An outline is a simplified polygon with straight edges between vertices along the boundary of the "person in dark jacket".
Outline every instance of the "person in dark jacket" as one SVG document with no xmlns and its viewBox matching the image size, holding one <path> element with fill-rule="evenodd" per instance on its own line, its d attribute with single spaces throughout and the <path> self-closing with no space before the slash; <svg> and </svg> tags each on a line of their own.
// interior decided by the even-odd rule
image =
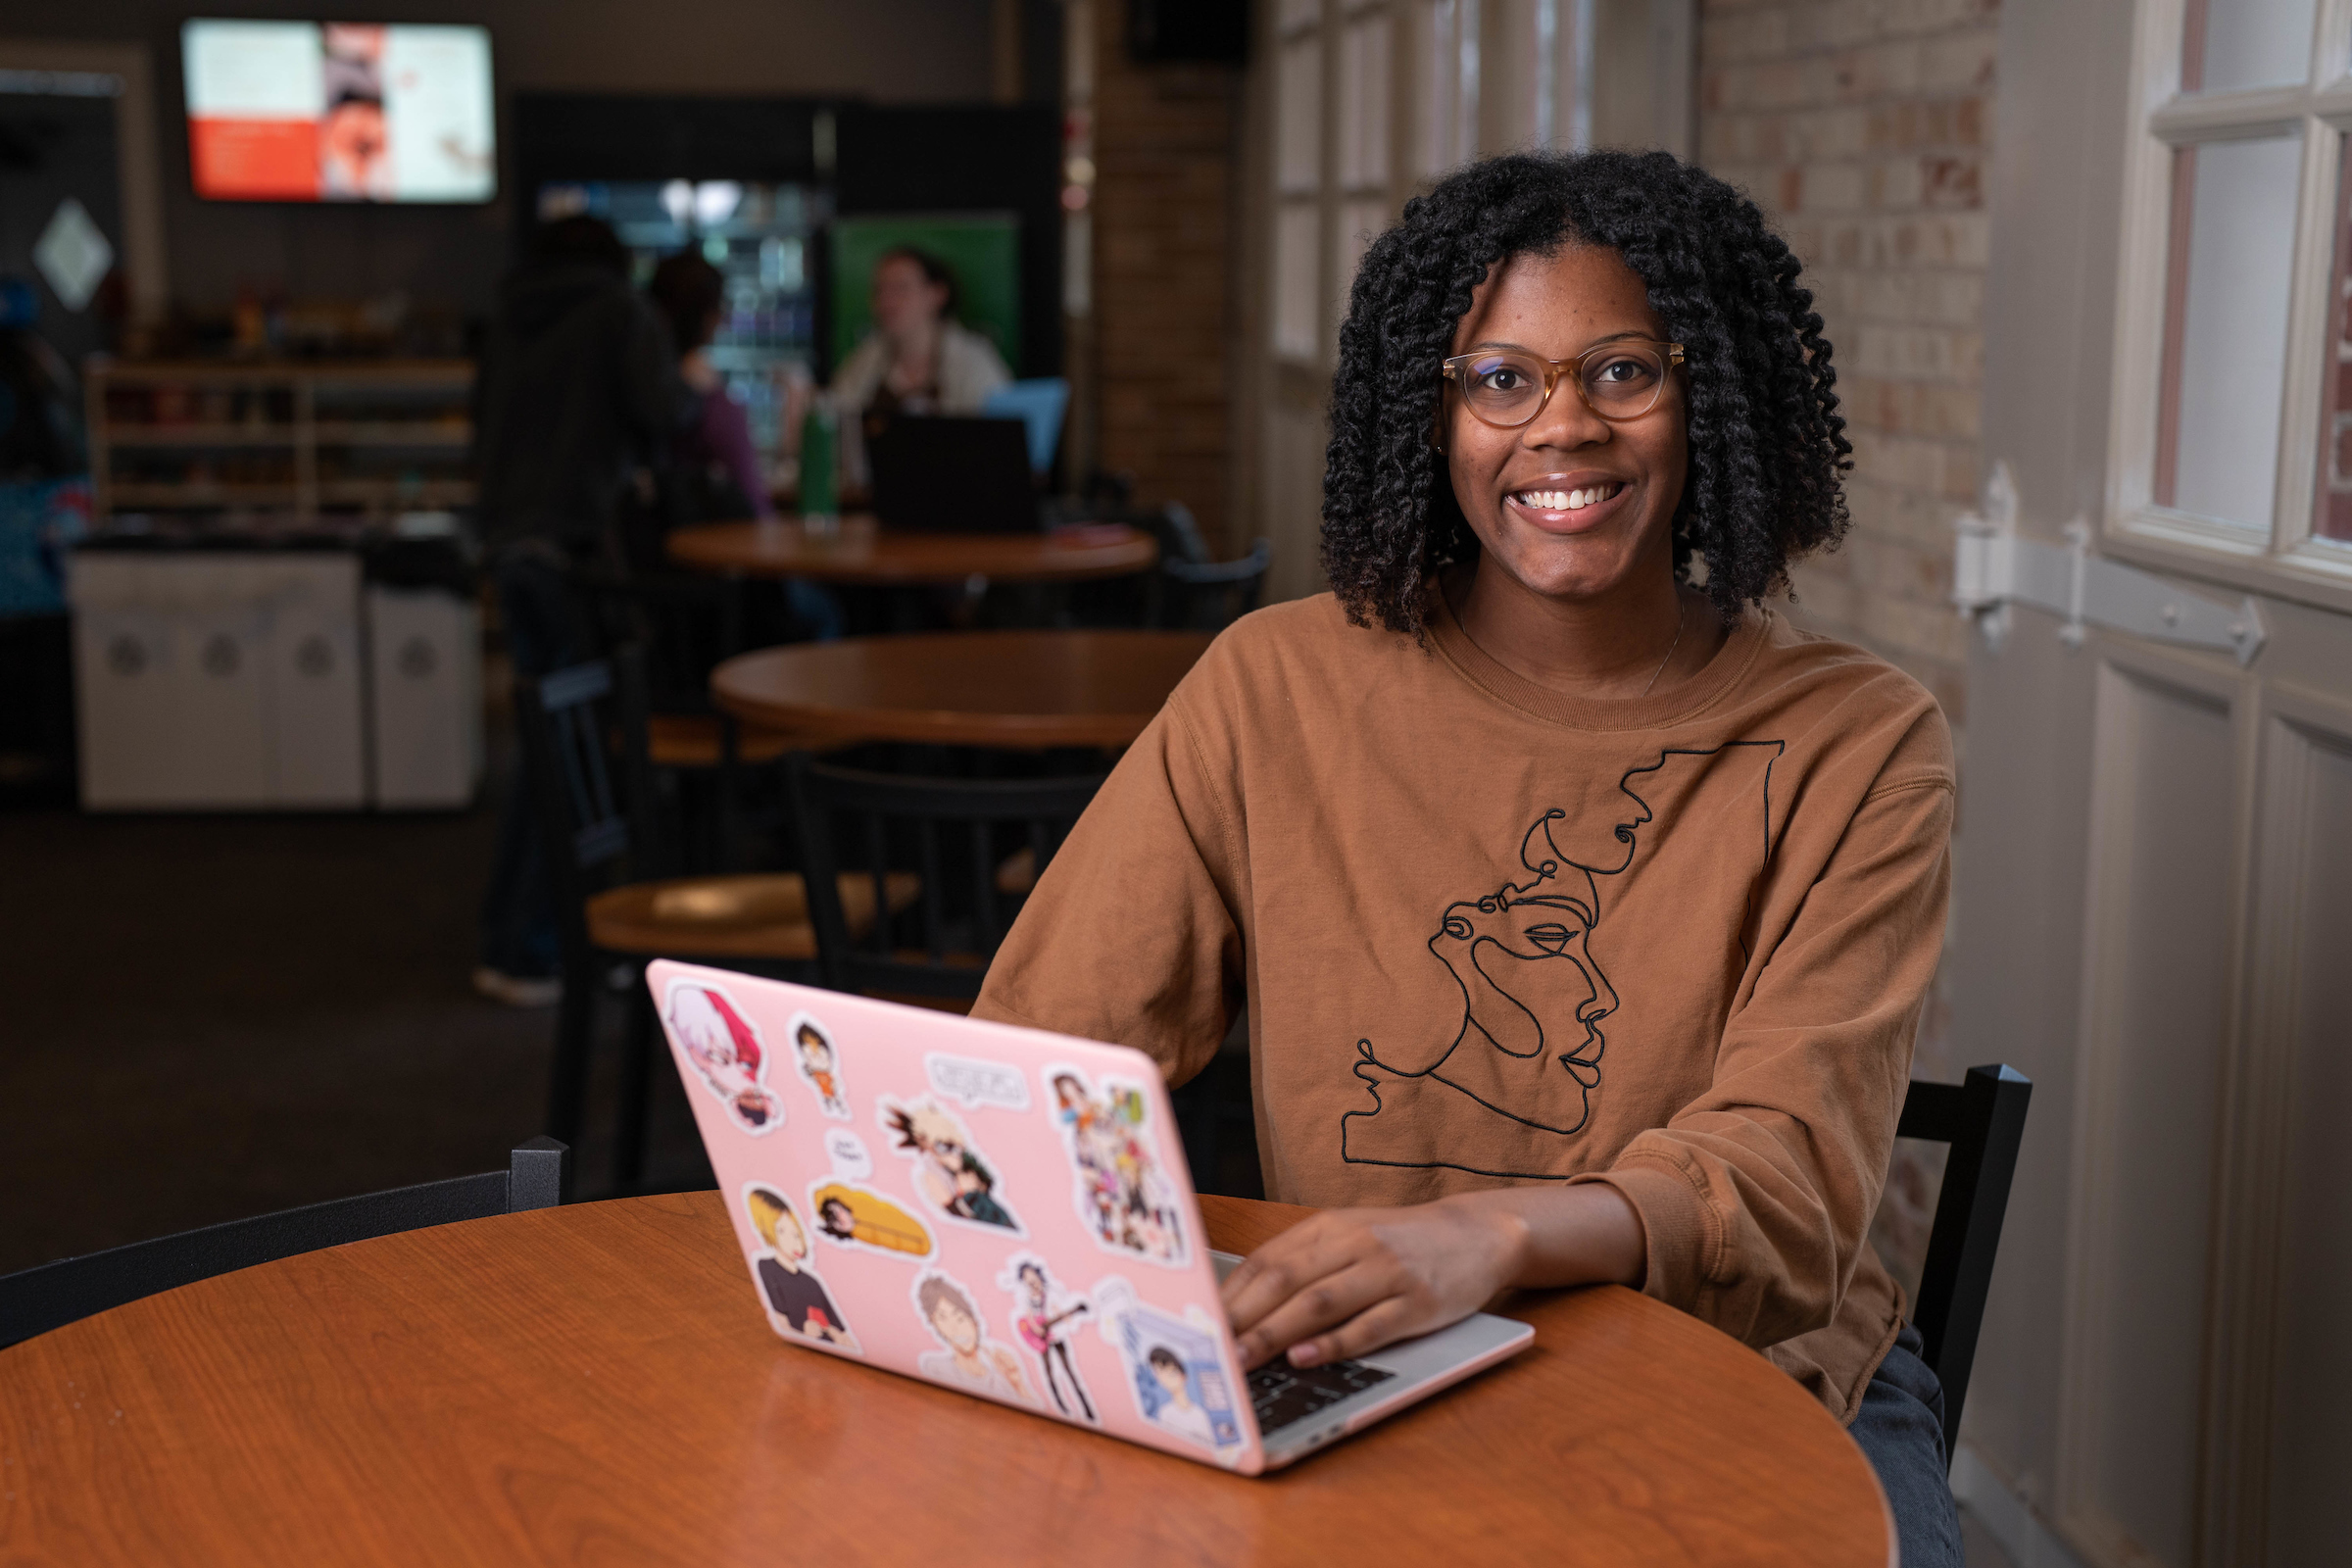
<svg viewBox="0 0 2352 1568">
<path fill-rule="evenodd" d="M 614 558 L 616 517 L 639 473 L 666 459 L 683 408 L 673 350 L 660 318 L 629 285 L 627 253 L 608 223 L 576 215 L 542 226 L 524 265 L 505 282 L 480 366 L 474 399 L 479 517 L 514 673 L 532 678 L 588 658 L 593 650 L 564 580 L 568 567 Z M 477 991 L 514 1004 L 550 1005 L 560 997 L 559 945 L 549 882 L 532 814 L 529 780 L 519 775 L 505 808 L 483 916 Z"/>
</svg>

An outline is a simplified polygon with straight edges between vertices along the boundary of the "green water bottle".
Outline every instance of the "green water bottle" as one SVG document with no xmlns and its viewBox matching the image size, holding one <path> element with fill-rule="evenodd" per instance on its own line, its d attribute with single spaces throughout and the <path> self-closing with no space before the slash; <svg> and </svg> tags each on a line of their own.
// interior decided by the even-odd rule
<svg viewBox="0 0 2352 1568">
<path fill-rule="evenodd" d="M 812 537 L 829 537 L 839 529 L 838 476 L 839 417 L 829 399 L 820 397 L 811 404 L 803 424 L 800 459 L 800 497 L 804 532 Z"/>
</svg>

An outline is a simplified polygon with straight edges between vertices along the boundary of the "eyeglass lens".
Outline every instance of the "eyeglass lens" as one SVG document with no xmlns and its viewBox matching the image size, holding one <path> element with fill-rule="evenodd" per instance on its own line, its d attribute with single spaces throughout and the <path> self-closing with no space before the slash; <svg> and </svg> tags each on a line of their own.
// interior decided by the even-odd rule
<svg viewBox="0 0 2352 1568">
<path fill-rule="evenodd" d="M 1606 345 L 1586 358 L 1581 367 L 1581 384 L 1587 403 L 1605 418 L 1636 418 L 1656 405 L 1667 371 L 1662 354 L 1644 344 Z M 1532 356 L 1500 351 L 1477 356 L 1462 368 L 1460 382 L 1466 402 L 1478 416 L 1499 424 L 1516 425 L 1532 419 L 1544 402 L 1546 363 Z"/>
</svg>

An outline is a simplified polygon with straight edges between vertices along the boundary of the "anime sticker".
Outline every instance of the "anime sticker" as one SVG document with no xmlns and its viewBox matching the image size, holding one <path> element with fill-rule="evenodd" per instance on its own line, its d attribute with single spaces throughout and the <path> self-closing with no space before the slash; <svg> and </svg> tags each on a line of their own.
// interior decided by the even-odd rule
<svg viewBox="0 0 2352 1568">
<path fill-rule="evenodd" d="M 964 1223 L 1025 1235 L 1021 1225 L 997 1195 L 997 1177 L 976 1150 L 958 1117 L 927 1098 L 906 1106 L 884 1098 L 876 1112 L 882 1128 L 894 1137 L 894 1152 L 912 1161 L 915 1187 L 925 1200 L 942 1215 Z"/>
<path fill-rule="evenodd" d="M 1074 1364 L 1069 1344 L 1081 1326 L 1079 1320 L 1092 1313 L 1090 1302 L 1057 1285 L 1042 1260 L 1030 1253 L 1018 1253 L 1007 1260 L 1007 1269 L 996 1282 L 1013 1297 L 1010 1319 L 1014 1335 L 1028 1351 L 1056 1409 L 1063 1417 L 1100 1425 L 1094 1402 Z"/>
<path fill-rule="evenodd" d="M 917 1357 L 918 1371 L 935 1381 L 1000 1399 L 1036 1407 L 1039 1403 L 1014 1350 L 986 1337 L 983 1320 L 967 1289 L 943 1272 L 926 1271 L 918 1276 L 911 1293 L 917 1314 L 941 1348 Z"/>
<path fill-rule="evenodd" d="M 760 1136 L 784 1125 L 784 1106 L 764 1086 L 767 1057 L 757 1031 L 727 996 L 716 987 L 681 981 L 670 988 L 665 1006 L 665 1023 L 710 1092 L 725 1103 L 733 1120 L 747 1132 Z"/>
<path fill-rule="evenodd" d="M 1138 1300 L 1128 1282 L 1114 1277 L 1099 1285 L 1093 1296 L 1102 1335 L 1118 1348 L 1139 1412 L 1160 1430 L 1191 1441 L 1229 1462 L 1238 1458 L 1245 1438 L 1221 1351 L 1222 1338 L 1197 1307 L 1190 1309 L 1199 1322 L 1181 1318 Z"/>
<path fill-rule="evenodd" d="M 766 1253 L 756 1261 L 755 1270 L 773 1316 L 792 1334 L 858 1353 L 858 1345 L 810 1261 L 810 1245 L 804 1226 L 785 1199 L 767 1186 L 748 1183 L 744 1198 L 747 1212 Z"/>
<path fill-rule="evenodd" d="M 808 1202 L 819 1235 L 834 1245 L 863 1249 L 906 1261 L 927 1258 L 933 1250 L 933 1239 L 924 1225 L 896 1202 L 864 1186 L 837 1179 L 811 1184 Z"/>
<path fill-rule="evenodd" d="M 1069 1066 L 1054 1066 L 1045 1073 L 1054 1099 L 1054 1113 L 1074 1168 L 1076 1210 L 1101 1247 L 1169 1266 L 1182 1266 L 1188 1256 L 1175 1191 L 1156 1161 L 1147 1122 L 1149 1103 L 1140 1086 L 1105 1078 L 1099 1098 L 1081 1072 Z"/>
<path fill-rule="evenodd" d="M 834 1120 L 850 1120 L 852 1114 L 841 1085 L 841 1068 L 831 1036 L 811 1014 L 799 1012 L 790 1021 L 790 1034 L 800 1075 L 817 1098 L 822 1114 Z"/>
</svg>

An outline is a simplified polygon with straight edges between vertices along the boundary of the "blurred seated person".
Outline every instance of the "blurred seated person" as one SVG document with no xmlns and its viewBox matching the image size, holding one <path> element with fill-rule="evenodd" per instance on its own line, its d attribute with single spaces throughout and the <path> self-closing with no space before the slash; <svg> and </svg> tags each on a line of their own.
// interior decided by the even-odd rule
<svg viewBox="0 0 2352 1568">
<path fill-rule="evenodd" d="M 1011 380 L 1010 372 L 989 337 L 962 324 L 956 316 L 957 289 L 952 272 L 942 260 L 914 247 L 888 249 L 876 262 L 871 284 L 872 330 L 838 368 L 829 390 L 838 408 L 861 414 L 864 431 L 869 437 L 894 414 L 977 416 L 991 394 Z M 796 451 L 806 394 L 787 398 L 787 443 Z"/>
<path fill-rule="evenodd" d="M 648 284 L 649 299 L 668 327 L 686 402 L 666 466 L 665 503 L 651 531 L 632 526 L 628 543 L 633 566 L 651 566 L 662 561 L 658 535 L 671 526 L 710 521 L 773 518 L 775 513 L 744 408 L 712 365 L 709 348 L 723 314 L 724 275 L 697 250 L 688 247 L 661 262 Z M 832 595 L 814 583 L 795 578 L 783 583 L 791 633 L 825 641 L 842 634 L 842 612 Z"/>
</svg>

